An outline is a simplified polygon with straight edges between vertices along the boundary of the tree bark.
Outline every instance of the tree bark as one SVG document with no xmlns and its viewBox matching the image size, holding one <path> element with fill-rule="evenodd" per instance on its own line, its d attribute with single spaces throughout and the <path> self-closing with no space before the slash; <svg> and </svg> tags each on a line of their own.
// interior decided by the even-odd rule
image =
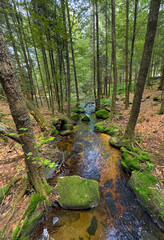
<svg viewBox="0 0 164 240">
<path fill-rule="evenodd" d="M 92 31 L 92 40 L 93 56 L 93 79 L 94 93 L 94 97 L 96 102 L 96 67 L 95 52 L 95 4 L 94 2 L 92 8 L 94 9 L 92 10 L 93 18 L 92 24 L 93 24 L 92 29 L 93 33 Z"/>
<path fill-rule="evenodd" d="M 75 58 L 74 53 L 73 42 L 72 37 L 72 33 L 70 19 L 69 10 L 68 1 L 66 1 L 67 13 L 68 21 L 69 29 L 70 41 L 72 56 L 73 66 L 74 72 L 75 84 L 76 94 L 77 100 L 77 104 L 79 104 L 79 96 L 78 83 L 76 69 Z"/>
<path fill-rule="evenodd" d="M 115 24 L 115 0 L 111 0 L 112 16 L 112 52 L 113 62 L 112 60 L 113 64 L 113 76 L 114 80 L 113 85 L 113 92 L 112 97 L 111 112 L 112 114 L 115 113 L 115 106 L 117 91 L 117 71 L 116 54 L 116 41 Z"/>
<path fill-rule="evenodd" d="M 46 196 L 47 195 L 46 191 L 48 187 L 48 185 L 44 177 L 42 165 L 38 164 L 38 153 L 37 148 L 35 148 L 36 143 L 32 128 L 31 126 L 30 119 L 26 105 L 20 85 L 18 80 L 16 76 L 15 70 L 11 61 L 11 57 L 5 41 L 3 33 L 0 27 L 0 81 L 7 97 L 11 113 L 14 120 L 19 137 L 25 156 L 26 171 L 28 176 L 29 181 L 37 192 Z M 36 164 L 33 163 L 35 157 Z"/>
<path fill-rule="evenodd" d="M 65 36 L 65 42 L 64 46 L 65 44 L 66 55 L 66 59 L 67 75 L 67 114 L 69 118 L 71 115 L 71 84 L 70 69 L 69 52 L 68 46 L 67 33 L 66 21 L 65 10 L 65 4 L 64 0 L 61 0 L 61 5 L 63 17 L 63 21 Z"/>
<path fill-rule="evenodd" d="M 100 101 L 101 89 L 100 74 L 100 68 L 99 64 L 100 66 L 99 51 L 99 21 L 98 6 L 98 0 L 96 0 L 96 31 L 97 47 L 97 95 L 96 104 L 96 108 L 99 109 L 100 107 Z"/>
<path fill-rule="evenodd" d="M 125 67 L 126 65 L 126 72 L 125 87 L 125 109 L 127 109 L 129 105 L 129 101 L 128 96 L 129 96 L 128 91 L 128 31 L 129 15 L 129 0 L 126 0 L 126 39 L 125 43 L 126 55 L 126 59 L 125 63 L 126 61 Z"/>
<path fill-rule="evenodd" d="M 134 46 L 136 34 L 136 28 L 137 16 L 138 0 L 135 0 L 135 6 L 134 15 L 134 19 L 133 34 L 131 46 L 131 53 L 130 60 L 129 73 L 129 77 L 128 92 L 128 105 L 129 103 L 129 96 L 131 88 L 132 78 L 132 72 L 133 62 Z"/>
<path fill-rule="evenodd" d="M 133 101 L 132 108 L 129 120 L 125 131 L 124 138 L 127 139 L 132 140 L 134 137 L 134 133 L 140 109 L 141 102 L 142 96 L 144 89 L 145 84 L 148 71 L 150 64 L 153 46 L 157 27 L 158 17 L 160 4 L 161 0 L 151 0 L 150 6 L 150 10 L 148 20 L 147 29 L 144 47 L 141 63 L 137 82 L 136 87 L 136 89 Z"/>
</svg>

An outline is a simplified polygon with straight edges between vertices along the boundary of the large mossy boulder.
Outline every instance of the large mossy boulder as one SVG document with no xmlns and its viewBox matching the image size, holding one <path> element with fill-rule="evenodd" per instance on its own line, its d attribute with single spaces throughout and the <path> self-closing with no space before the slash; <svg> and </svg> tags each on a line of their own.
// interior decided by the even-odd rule
<svg viewBox="0 0 164 240">
<path fill-rule="evenodd" d="M 90 119 L 87 115 L 83 115 L 81 118 L 81 121 L 84 122 L 89 122 L 90 120 Z"/>
<path fill-rule="evenodd" d="M 109 112 L 104 109 L 99 109 L 101 110 L 96 111 L 96 116 L 97 118 L 106 119 L 109 117 Z"/>
<path fill-rule="evenodd" d="M 78 119 L 80 118 L 78 113 L 73 113 L 71 119 L 76 121 L 80 120 Z"/>
<path fill-rule="evenodd" d="M 110 145 L 113 145 L 111 146 L 118 148 L 119 150 L 122 146 L 122 139 L 120 137 L 114 136 L 115 137 L 111 137 L 109 140 Z"/>
<path fill-rule="evenodd" d="M 97 181 L 93 180 L 86 179 L 79 176 L 65 176 L 67 177 L 62 177 L 58 179 L 57 188 L 56 186 L 56 191 L 59 196 L 59 200 L 58 201 L 61 207 L 65 208 L 66 209 L 87 209 L 91 208 L 96 207 L 98 206 L 100 201 L 99 186 Z"/>
<path fill-rule="evenodd" d="M 68 123 L 64 125 L 63 129 L 66 130 L 73 130 L 73 124 L 69 123 Z"/>
<path fill-rule="evenodd" d="M 110 135 L 111 136 L 118 135 L 120 130 L 118 127 L 118 126 L 108 124 L 110 123 L 106 121 L 102 121 L 100 122 L 99 122 L 94 125 L 94 129 L 95 131 L 105 133 Z"/>
<path fill-rule="evenodd" d="M 158 190 L 155 186 L 157 182 L 157 178 L 149 171 L 144 170 L 146 171 L 140 172 L 138 172 L 134 171 L 129 181 L 129 185 L 133 192 L 136 194 L 137 198 L 146 209 L 149 214 L 153 217 L 160 227 L 164 230 L 164 192 Z"/>
<path fill-rule="evenodd" d="M 60 132 L 60 135 L 63 136 L 67 136 L 71 134 L 73 132 L 70 130 L 64 130 Z"/>
</svg>

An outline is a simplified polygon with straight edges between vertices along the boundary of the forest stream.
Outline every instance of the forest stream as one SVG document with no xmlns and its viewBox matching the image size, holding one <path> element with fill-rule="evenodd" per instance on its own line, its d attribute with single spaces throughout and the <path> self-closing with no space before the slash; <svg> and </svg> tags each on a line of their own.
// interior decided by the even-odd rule
<svg viewBox="0 0 164 240">
<path fill-rule="evenodd" d="M 66 171 L 66 175 L 78 175 L 85 178 L 97 180 L 99 184 L 101 200 L 100 204 L 97 208 L 86 210 L 77 210 L 51 209 L 50 214 L 39 223 L 34 234 L 33 240 L 82 240 L 103 240 L 107 239 L 112 240 L 118 239 L 119 240 L 153 240 L 157 239 L 160 240 L 164 239 L 163 233 L 153 222 L 149 215 L 145 211 L 136 198 L 128 186 L 128 177 L 123 171 L 120 164 L 120 154 L 119 150 L 113 148 L 108 144 L 109 136 L 101 133 L 94 132 L 94 125 L 97 120 L 94 117 L 93 113 L 95 107 L 93 103 L 85 103 L 83 107 L 90 118 L 91 122 L 87 123 L 79 122 L 71 136 L 63 137 L 62 141 L 58 142 L 58 147 L 64 151 L 67 150 L 71 152 L 71 154 L 67 161 L 69 172 Z M 50 181 L 52 186 L 56 180 L 55 178 Z"/>
</svg>

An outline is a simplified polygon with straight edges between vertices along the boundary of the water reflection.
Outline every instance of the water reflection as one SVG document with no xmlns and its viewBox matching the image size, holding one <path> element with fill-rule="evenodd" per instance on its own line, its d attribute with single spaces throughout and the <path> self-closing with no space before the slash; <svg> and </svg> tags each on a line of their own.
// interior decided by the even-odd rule
<svg viewBox="0 0 164 240">
<path fill-rule="evenodd" d="M 62 142 L 58 145 L 64 149 L 71 151 L 71 155 L 67 161 L 70 170 L 68 175 L 72 175 L 76 174 L 89 179 L 94 179 L 99 182 L 101 199 L 100 206 L 94 209 L 78 211 L 74 211 L 59 209 L 52 209 L 47 220 L 40 224 L 33 239 L 43 240 L 47 233 L 49 234 L 49 239 L 62 240 L 114 240 L 133 240 L 164 239 L 164 235 L 152 221 L 140 204 L 138 202 L 128 186 L 128 180 L 122 171 L 119 163 L 120 157 L 119 151 L 110 147 L 108 141 L 110 137 L 104 134 L 99 134 L 94 132 L 94 125 L 95 121 L 92 117 L 90 123 L 79 123 L 75 130 L 74 136 L 64 137 Z M 90 114 L 93 110 L 91 106 L 87 105 L 87 113 Z"/>
</svg>

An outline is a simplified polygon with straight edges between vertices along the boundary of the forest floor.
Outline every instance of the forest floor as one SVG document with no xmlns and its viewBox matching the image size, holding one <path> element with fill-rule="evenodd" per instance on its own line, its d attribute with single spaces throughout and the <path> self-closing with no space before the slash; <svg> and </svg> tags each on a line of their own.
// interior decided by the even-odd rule
<svg viewBox="0 0 164 240">
<path fill-rule="evenodd" d="M 19 181 L 15 180 L 15 184 L 12 184 L 8 196 L 4 199 L 0 205 L 0 231 L 6 226 L 11 233 L 15 229 L 17 221 L 19 220 L 26 208 L 29 202 L 30 198 L 28 194 L 24 195 L 23 190 L 23 177 L 25 173 L 24 157 L 23 153 L 19 144 L 10 139 L 4 138 L 0 138 L 0 189 L 4 185 L 9 183 L 13 181 L 13 177 L 20 177 Z M 139 117 L 137 122 L 136 129 L 136 139 L 138 144 L 142 149 L 146 149 L 153 153 L 153 159 L 155 163 L 155 169 L 154 173 L 157 177 L 159 181 L 159 188 L 164 190 L 164 119 L 164 115 L 158 115 L 157 112 L 159 111 L 161 103 L 153 101 L 153 97 L 161 97 L 161 91 L 157 90 L 157 86 L 153 86 L 153 87 L 149 89 L 145 89 L 143 96 L 143 100 L 141 104 L 141 108 Z M 124 130 L 128 121 L 130 110 L 132 105 L 129 106 L 128 110 L 124 110 L 123 96 L 119 95 L 117 103 L 116 103 L 118 114 L 114 117 L 113 122 L 114 125 L 120 125 Z M 14 124 L 9 110 L 8 103 L 5 101 L 0 100 L 0 112 L 3 113 L 2 121 L 7 125 L 11 126 L 14 130 Z M 43 151 L 42 156 L 47 158 L 54 162 L 57 161 L 57 152 L 51 144 L 45 144 L 42 148 Z M 37 140 L 44 136 L 34 119 L 32 119 L 32 123 Z M 46 109 L 42 108 L 41 112 L 49 122 L 51 119 L 51 113 Z M 133 99 L 133 93 L 130 96 L 130 103 Z M 8 226 L 8 220 L 11 216 L 9 227 Z M 57 111 L 55 114 L 60 115 Z M 18 200 L 15 202 L 16 198 Z M 13 210 L 17 209 L 17 211 Z"/>
</svg>

